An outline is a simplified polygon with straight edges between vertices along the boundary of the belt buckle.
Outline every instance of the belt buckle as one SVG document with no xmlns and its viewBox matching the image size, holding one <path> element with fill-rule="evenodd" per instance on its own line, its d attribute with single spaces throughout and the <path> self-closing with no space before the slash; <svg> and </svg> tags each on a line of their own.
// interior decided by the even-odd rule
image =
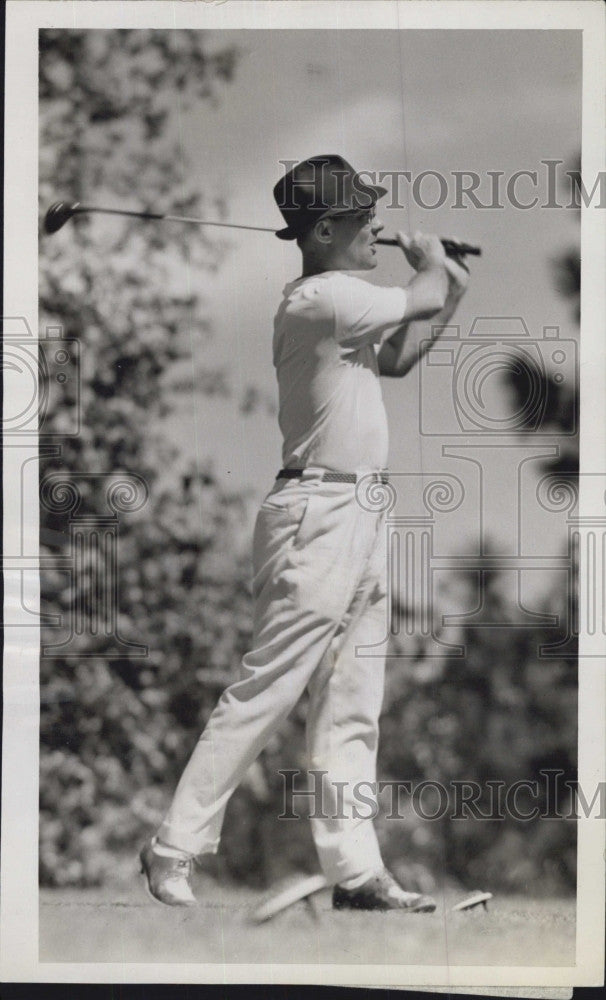
<svg viewBox="0 0 606 1000">
<path fill-rule="evenodd" d="M 389 473 L 386 471 L 372 473 L 373 481 L 379 484 L 386 485 L 389 483 Z"/>
</svg>

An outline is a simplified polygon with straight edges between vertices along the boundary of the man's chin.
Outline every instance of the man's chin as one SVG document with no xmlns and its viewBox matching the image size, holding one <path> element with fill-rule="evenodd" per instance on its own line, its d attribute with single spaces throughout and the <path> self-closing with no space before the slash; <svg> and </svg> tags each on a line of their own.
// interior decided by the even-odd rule
<svg viewBox="0 0 606 1000">
<path fill-rule="evenodd" d="M 377 254 L 372 252 L 364 258 L 363 262 L 358 265 L 358 270 L 371 270 L 377 267 L 378 261 Z"/>
<path fill-rule="evenodd" d="M 378 261 L 376 254 L 370 252 L 370 254 L 358 259 L 347 267 L 342 268 L 345 270 L 360 271 L 372 270 L 376 268 Z"/>
</svg>

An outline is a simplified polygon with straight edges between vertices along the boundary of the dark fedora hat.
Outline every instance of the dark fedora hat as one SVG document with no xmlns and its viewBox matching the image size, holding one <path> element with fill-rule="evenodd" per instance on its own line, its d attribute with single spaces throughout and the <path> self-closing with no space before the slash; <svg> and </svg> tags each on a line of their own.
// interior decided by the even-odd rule
<svg viewBox="0 0 606 1000">
<path fill-rule="evenodd" d="M 387 189 L 365 183 L 351 165 L 340 156 L 332 154 L 326 154 L 307 159 L 295 165 L 278 181 L 273 190 L 274 197 L 287 226 L 275 233 L 279 239 L 294 240 L 321 219 L 371 208 L 379 198 L 387 194 Z"/>
</svg>

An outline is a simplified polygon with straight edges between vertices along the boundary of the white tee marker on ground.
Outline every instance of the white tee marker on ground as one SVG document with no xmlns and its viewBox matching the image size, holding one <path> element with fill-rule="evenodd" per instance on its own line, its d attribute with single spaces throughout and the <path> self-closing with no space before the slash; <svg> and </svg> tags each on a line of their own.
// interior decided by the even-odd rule
<svg viewBox="0 0 606 1000">
<path fill-rule="evenodd" d="M 452 907 L 452 911 L 462 911 L 471 909 L 480 905 L 482 905 L 485 910 L 487 910 L 487 901 L 493 898 L 492 893 L 488 892 L 476 891 L 468 897 Z"/>
</svg>

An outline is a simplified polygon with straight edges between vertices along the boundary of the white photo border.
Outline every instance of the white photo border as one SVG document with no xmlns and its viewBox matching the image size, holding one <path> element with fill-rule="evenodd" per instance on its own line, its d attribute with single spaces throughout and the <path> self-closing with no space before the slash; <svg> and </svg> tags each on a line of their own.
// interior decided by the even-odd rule
<svg viewBox="0 0 606 1000">
<path fill-rule="evenodd" d="M 164 2 L 160 0 L 129 2 L 9 2 L 6 9 L 6 68 L 4 264 L 4 316 L 28 316 L 33 330 L 38 330 L 38 30 L 45 28 L 79 28 L 136 27 L 213 29 L 348 28 L 408 30 L 421 29 L 583 29 L 583 174 L 595 178 L 604 166 L 604 11 L 601 3 L 575 2 L 427 2 L 384 0 L 278 0 L 274 2 Z M 578 820 L 577 952 L 574 967 L 481 967 L 222 964 L 40 963 L 38 953 L 38 807 L 39 631 L 29 626 L 5 632 L 2 810 L 2 857 L 1 966 L 3 982 L 90 982 L 211 983 L 282 983 L 359 985 L 403 985 L 564 987 L 602 984 L 604 968 L 604 825 L 592 817 Z M 606 395 L 603 390 L 606 361 L 604 213 L 592 205 L 582 209 L 581 469 L 606 470 Z M 605 659 L 581 658 L 579 674 L 579 781 L 590 789 L 605 779 L 604 715 L 606 680 Z M 21 498 L 13 476 L 26 457 L 35 457 L 35 445 L 16 445 L 14 438 L 4 443 L 4 552 L 9 559 L 12 539 L 20 536 Z M 38 516 L 37 495 L 28 499 L 27 552 L 37 553 Z M 21 596 L 9 574 L 5 579 L 5 607 L 14 622 L 19 614 Z M 33 573 L 26 603 L 36 608 L 40 597 Z"/>
</svg>

